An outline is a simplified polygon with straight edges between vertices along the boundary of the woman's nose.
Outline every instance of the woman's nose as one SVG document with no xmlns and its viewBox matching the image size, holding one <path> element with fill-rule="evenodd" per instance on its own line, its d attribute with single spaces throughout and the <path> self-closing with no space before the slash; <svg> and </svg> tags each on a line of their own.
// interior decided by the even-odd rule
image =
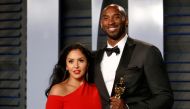
<svg viewBox="0 0 190 109">
<path fill-rule="evenodd" d="M 78 62 L 75 62 L 74 67 L 76 68 L 80 67 L 79 66 Z"/>
</svg>

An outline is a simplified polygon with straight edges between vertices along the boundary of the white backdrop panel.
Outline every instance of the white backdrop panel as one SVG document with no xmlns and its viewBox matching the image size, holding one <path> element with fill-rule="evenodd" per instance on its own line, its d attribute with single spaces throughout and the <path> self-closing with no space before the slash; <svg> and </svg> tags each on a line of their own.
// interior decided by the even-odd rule
<svg viewBox="0 0 190 109">
<path fill-rule="evenodd" d="M 128 4 L 129 11 L 128 9 L 129 15 L 129 35 L 134 38 L 146 41 L 147 42 L 153 44 L 159 48 L 163 55 L 163 0 L 128 0 L 129 6 Z"/>
<path fill-rule="evenodd" d="M 46 98 L 44 94 L 45 90 L 48 86 L 48 82 L 50 75 L 52 72 L 53 67 L 57 61 L 58 51 L 58 0 L 28 0 L 28 8 L 27 23 L 28 21 L 27 29 L 28 27 L 27 34 L 27 86 L 27 109 L 45 109 Z"/>
</svg>

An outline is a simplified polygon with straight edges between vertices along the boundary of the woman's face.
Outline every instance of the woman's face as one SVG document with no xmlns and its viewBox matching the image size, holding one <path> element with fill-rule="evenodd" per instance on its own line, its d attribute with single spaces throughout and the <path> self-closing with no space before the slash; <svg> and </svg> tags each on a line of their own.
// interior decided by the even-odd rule
<svg viewBox="0 0 190 109">
<path fill-rule="evenodd" d="M 73 49 L 73 51 L 72 49 L 68 55 L 67 54 L 66 63 L 66 71 L 67 69 L 70 75 L 70 78 L 79 79 L 84 79 L 86 71 L 87 71 L 88 65 L 87 59 L 83 53 L 78 49 Z"/>
</svg>

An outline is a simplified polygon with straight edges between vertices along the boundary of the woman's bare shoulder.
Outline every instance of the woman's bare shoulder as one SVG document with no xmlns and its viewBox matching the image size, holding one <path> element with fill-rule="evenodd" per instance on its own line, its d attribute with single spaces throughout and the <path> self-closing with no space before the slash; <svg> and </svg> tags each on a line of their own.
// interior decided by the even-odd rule
<svg viewBox="0 0 190 109">
<path fill-rule="evenodd" d="M 65 87 L 65 84 L 63 83 L 58 83 L 60 84 L 55 84 L 51 89 L 49 95 L 53 95 L 62 96 L 66 95 L 67 91 Z"/>
</svg>

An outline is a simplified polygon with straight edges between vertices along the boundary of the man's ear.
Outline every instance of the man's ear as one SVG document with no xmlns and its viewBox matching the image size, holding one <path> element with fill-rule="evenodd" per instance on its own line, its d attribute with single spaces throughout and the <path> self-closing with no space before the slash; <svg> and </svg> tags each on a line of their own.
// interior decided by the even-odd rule
<svg viewBox="0 0 190 109">
<path fill-rule="evenodd" d="M 128 25 L 128 16 L 126 16 L 125 19 L 126 19 L 125 24 Z"/>
<path fill-rule="evenodd" d="M 102 24 L 100 20 L 100 27 L 102 30 Z"/>
</svg>

